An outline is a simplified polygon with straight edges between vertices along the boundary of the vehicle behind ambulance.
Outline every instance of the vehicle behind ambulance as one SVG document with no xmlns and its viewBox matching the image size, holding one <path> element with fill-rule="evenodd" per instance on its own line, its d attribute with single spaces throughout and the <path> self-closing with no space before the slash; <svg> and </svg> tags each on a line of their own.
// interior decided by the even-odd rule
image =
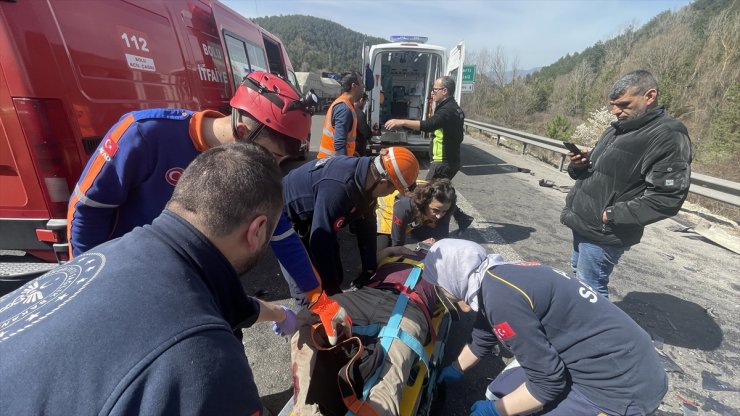
<svg viewBox="0 0 740 416">
<path fill-rule="evenodd" d="M 67 202 L 84 167 L 106 132 L 124 113 L 139 109 L 161 107 L 229 111 L 228 101 L 245 75 L 256 69 L 280 74 L 296 86 L 296 78 L 282 42 L 276 37 L 215 0 L 48 0 L 38 1 L 0 2 L 0 249 L 24 250 L 45 260 L 62 259 L 68 251 L 66 235 Z"/>
<path fill-rule="evenodd" d="M 432 116 L 435 107 L 431 97 L 431 90 L 435 79 L 448 74 L 457 80 L 461 80 L 464 54 L 464 42 L 460 43 L 448 52 L 444 47 L 426 44 L 427 37 L 409 36 L 392 36 L 392 43 L 373 45 L 363 57 L 366 79 L 372 77 L 373 88 L 368 94 L 367 114 L 373 135 L 369 146 L 374 153 L 385 147 L 397 145 L 403 146 L 423 155 L 429 155 L 431 134 L 408 129 L 394 130 L 387 130 L 383 127 L 386 121 L 393 118 L 400 119 L 425 120 Z M 461 83 L 457 82 L 454 94 L 456 101 L 460 101 Z"/>
</svg>

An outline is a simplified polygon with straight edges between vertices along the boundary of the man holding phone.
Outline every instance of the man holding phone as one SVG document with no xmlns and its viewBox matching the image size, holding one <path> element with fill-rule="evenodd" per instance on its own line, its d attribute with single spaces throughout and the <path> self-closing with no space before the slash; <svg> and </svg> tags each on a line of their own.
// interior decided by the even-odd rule
<svg viewBox="0 0 740 416">
<path fill-rule="evenodd" d="M 622 254 L 641 239 L 645 226 L 677 214 L 688 194 L 692 156 L 691 142 L 685 126 L 667 114 L 664 107 L 658 105 L 658 84 L 652 74 L 644 70 L 636 70 L 625 75 L 615 83 L 609 95 L 611 112 L 617 119 L 607 128 L 591 151 L 571 152 L 568 174 L 577 181 L 566 197 L 566 204 L 561 214 L 561 222 L 573 230 L 572 270 L 576 276 L 607 298 L 609 277 Z"/>
</svg>

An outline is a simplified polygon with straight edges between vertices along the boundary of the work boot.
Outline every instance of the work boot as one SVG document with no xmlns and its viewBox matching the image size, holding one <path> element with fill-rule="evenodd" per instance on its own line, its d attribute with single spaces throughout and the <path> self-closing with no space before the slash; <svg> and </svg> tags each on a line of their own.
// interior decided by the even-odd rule
<svg viewBox="0 0 740 416">
<path fill-rule="evenodd" d="M 470 226 L 474 219 L 472 216 L 466 214 L 458 208 L 454 214 L 454 218 L 458 225 L 458 234 L 460 234 L 466 230 Z"/>
</svg>

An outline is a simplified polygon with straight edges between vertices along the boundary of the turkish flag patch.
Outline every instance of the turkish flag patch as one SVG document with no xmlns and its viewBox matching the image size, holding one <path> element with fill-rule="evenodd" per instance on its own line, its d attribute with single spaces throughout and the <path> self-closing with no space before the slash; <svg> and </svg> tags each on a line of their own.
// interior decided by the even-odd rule
<svg viewBox="0 0 740 416">
<path fill-rule="evenodd" d="M 333 228 L 335 232 L 339 231 L 343 226 L 346 218 L 345 217 L 341 217 L 334 221 Z"/>
<path fill-rule="evenodd" d="M 110 138 L 107 138 L 103 145 L 103 152 L 110 158 L 111 158 L 115 155 L 119 148 L 116 142 Z"/>
<path fill-rule="evenodd" d="M 393 223 L 398 226 L 402 226 L 403 224 L 403 223 L 402 219 L 396 216 L 393 216 Z"/>
<path fill-rule="evenodd" d="M 166 180 L 170 185 L 175 186 L 180 178 L 182 174 L 184 171 L 184 169 L 179 167 L 175 167 L 170 169 L 166 172 L 165 177 Z"/>
<path fill-rule="evenodd" d="M 516 333 L 507 322 L 503 322 L 494 326 L 493 330 L 495 334 L 499 339 L 503 341 L 511 338 L 517 335 Z"/>
</svg>

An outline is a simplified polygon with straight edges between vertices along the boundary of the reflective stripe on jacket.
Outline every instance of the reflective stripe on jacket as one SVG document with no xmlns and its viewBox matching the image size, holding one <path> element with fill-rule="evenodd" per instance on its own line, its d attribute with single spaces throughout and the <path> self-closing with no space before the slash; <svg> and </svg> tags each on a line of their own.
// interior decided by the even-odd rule
<svg viewBox="0 0 740 416">
<path fill-rule="evenodd" d="M 337 104 L 344 103 L 348 108 L 352 115 L 353 120 L 351 129 L 346 132 L 346 137 L 338 137 L 345 141 L 346 153 L 347 156 L 353 156 L 355 152 L 357 124 L 357 116 L 349 95 L 342 94 L 332 103 L 328 110 L 325 118 L 319 150 L 317 154 L 317 158 L 326 158 L 336 155 L 335 142 L 335 128 L 332 122 L 334 109 Z"/>
</svg>

